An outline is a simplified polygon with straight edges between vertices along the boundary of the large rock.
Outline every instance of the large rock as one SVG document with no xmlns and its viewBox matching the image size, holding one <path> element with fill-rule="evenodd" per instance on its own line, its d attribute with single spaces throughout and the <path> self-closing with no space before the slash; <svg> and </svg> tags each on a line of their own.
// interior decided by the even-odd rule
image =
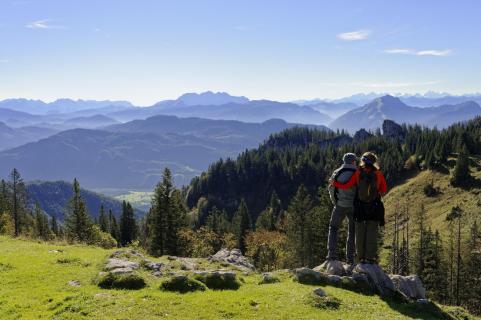
<svg viewBox="0 0 481 320">
<path fill-rule="evenodd" d="M 276 283 L 280 282 L 280 279 L 276 276 L 273 274 L 269 272 L 267 272 L 262 274 L 262 278 L 259 284 L 267 284 Z"/>
<path fill-rule="evenodd" d="M 353 271 L 353 278 L 360 277 L 357 275 L 365 275 L 371 285 L 376 291 L 379 294 L 384 297 L 389 297 L 395 295 L 396 291 L 397 291 L 392 281 L 389 276 L 385 273 L 379 265 L 375 264 L 361 264 L 357 264 Z"/>
<path fill-rule="evenodd" d="M 322 272 L 326 273 L 330 275 L 343 276 L 346 274 L 345 268 L 342 262 L 337 260 L 327 260 L 319 266 L 315 267 L 314 271 Z"/>
<path fill-rule="evenodd" d="M 425 299 L 426 297 L 426 292 L 424 287 L 420 279 L 417 275 L 404 276 L 398 275 L 391 275 L 390 278 L 394 284 L 395 288 L 401 292 L 409 298 L 414 300 Z"/>
<path fill-rule="evenodd" d="M 220 262 L 224 262 L 237 267 L 242 270 L 251 271 L 256 268 L 250 263 L 246 257 L 244 257 L 239 249 L 234 249 L 230 250 L 226 249 L 222 249 L 215 254 L 209 257 L 209 261 Z"/>
<path fill-rule="evenodd" d="M 110 271 L 114 273 L 124 273 L 131 272 L 135 270 L 139 269 L 140 265 L 138 262 L 135 262 L 127 260 L 115 258 L 109 258 L 104 268 L 106 271 Z"/>
<path fill-rule="evenodd" d="M 384 120 L 382 127 L 383 135 L 390 138 L 399 139 L 403 139 L 405 135 L 405 133 L 402 127 L 398 124 L 391 120 Z"/>
</svg>

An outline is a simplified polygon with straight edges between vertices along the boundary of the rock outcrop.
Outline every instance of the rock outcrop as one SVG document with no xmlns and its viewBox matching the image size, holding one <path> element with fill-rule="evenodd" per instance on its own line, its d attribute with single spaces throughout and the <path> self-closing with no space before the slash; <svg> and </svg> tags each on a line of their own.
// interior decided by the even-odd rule
<svg viewBox="0 0 481 320">
<path fill-rule="evenodd" d="M 354 142 L 361 142 L 373 136 L 373 135 L 364 129 L 360 129 L 354 134 L 353 138 Z"/>
<path fill-rule="evenodd" d="M 405 137 L 405 133 L 402 127 L 402 126 L 391 120 L 384 120 L 382 127 L 383 136 L 384 136 L 395 139 L 402 139 Z"/>
<path fill-rule="evenodd" d="M 135 270 L 139 269 L 140 265 L 138 262 L 135 262 L 123 259 L 113 258 L 109 258 L 106 265 L 105 265 L 104 269 L 109 272 L 115 274 L 129 273 L 134 271 Z"/>
<path fill-rule="evenodd" d="M 250 263 L 246 257 L 244 257 L 239 249 L 234 249 L 230 250 L 226 249 L 222 249 L 215 254 L 209 257 L 209 261 L 220 262 L 224 262 L 234 266 L 244 271 L 251 271 L 256 268 Z"/>
</svg>

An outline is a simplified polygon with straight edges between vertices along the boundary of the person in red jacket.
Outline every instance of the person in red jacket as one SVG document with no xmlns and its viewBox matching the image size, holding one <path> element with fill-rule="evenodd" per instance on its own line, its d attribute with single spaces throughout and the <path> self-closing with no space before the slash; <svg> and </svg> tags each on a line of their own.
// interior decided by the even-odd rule
<svg viewBox="0 0 481 320">
<path fill-rule="evenodd" d="M 362 155 L 359 168 L 345 184 L 334 181 L 329 181 L 335 188 L 342 189 L 348 189 L 357 186 L 357 194 L 354 203 L 354 219 L 356 223 L 355 229 L 356 239 L 356 253 L 358 258 L 361 263 L 377 263 L 378 259 L 378 255 L 377 240 L 379 231 L 378 228 L 384 225 L 384 207 L 381 198 L 387 191 L 387 183 L 381 171 L 375 154 L 371 152 L 367 152 Z"/>
</svg>

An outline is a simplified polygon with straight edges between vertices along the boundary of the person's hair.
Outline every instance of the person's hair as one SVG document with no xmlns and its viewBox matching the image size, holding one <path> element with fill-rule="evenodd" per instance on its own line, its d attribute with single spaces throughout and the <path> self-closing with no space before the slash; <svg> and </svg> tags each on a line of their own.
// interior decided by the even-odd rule
<svg viewBox="0 0 481 320">
<path fill-rule="evenodd" d="M 378 158 L 377 157 L 373 152 L 366 152 L 361 156 L 360 167 L 363 168 L 368 168 L 374 170 L 379 170 Z"/>
</svg>

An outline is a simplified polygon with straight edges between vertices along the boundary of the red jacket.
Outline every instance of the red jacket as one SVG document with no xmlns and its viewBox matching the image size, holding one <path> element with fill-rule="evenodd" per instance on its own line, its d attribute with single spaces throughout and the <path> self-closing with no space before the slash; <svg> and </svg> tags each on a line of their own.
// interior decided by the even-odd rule
<svg viewBox="0 0 481 320">
<path fill-rule="evenodd" d="M 359 180 L 360 173 L 362 169 L 358 169 L 351 177 L 349 181 L 344 184 L 334 181 L 331 182 L 333 186 L 339 189 L 348 189 L 358 184 Z M 387 186 L 385 178 L 382 173 L 381 171 L 377 170 L 375 171 L 376 177 L 378 191 L 378 193 L 382 195 L 386 193 L 387 191 Z"/>
</svg>

